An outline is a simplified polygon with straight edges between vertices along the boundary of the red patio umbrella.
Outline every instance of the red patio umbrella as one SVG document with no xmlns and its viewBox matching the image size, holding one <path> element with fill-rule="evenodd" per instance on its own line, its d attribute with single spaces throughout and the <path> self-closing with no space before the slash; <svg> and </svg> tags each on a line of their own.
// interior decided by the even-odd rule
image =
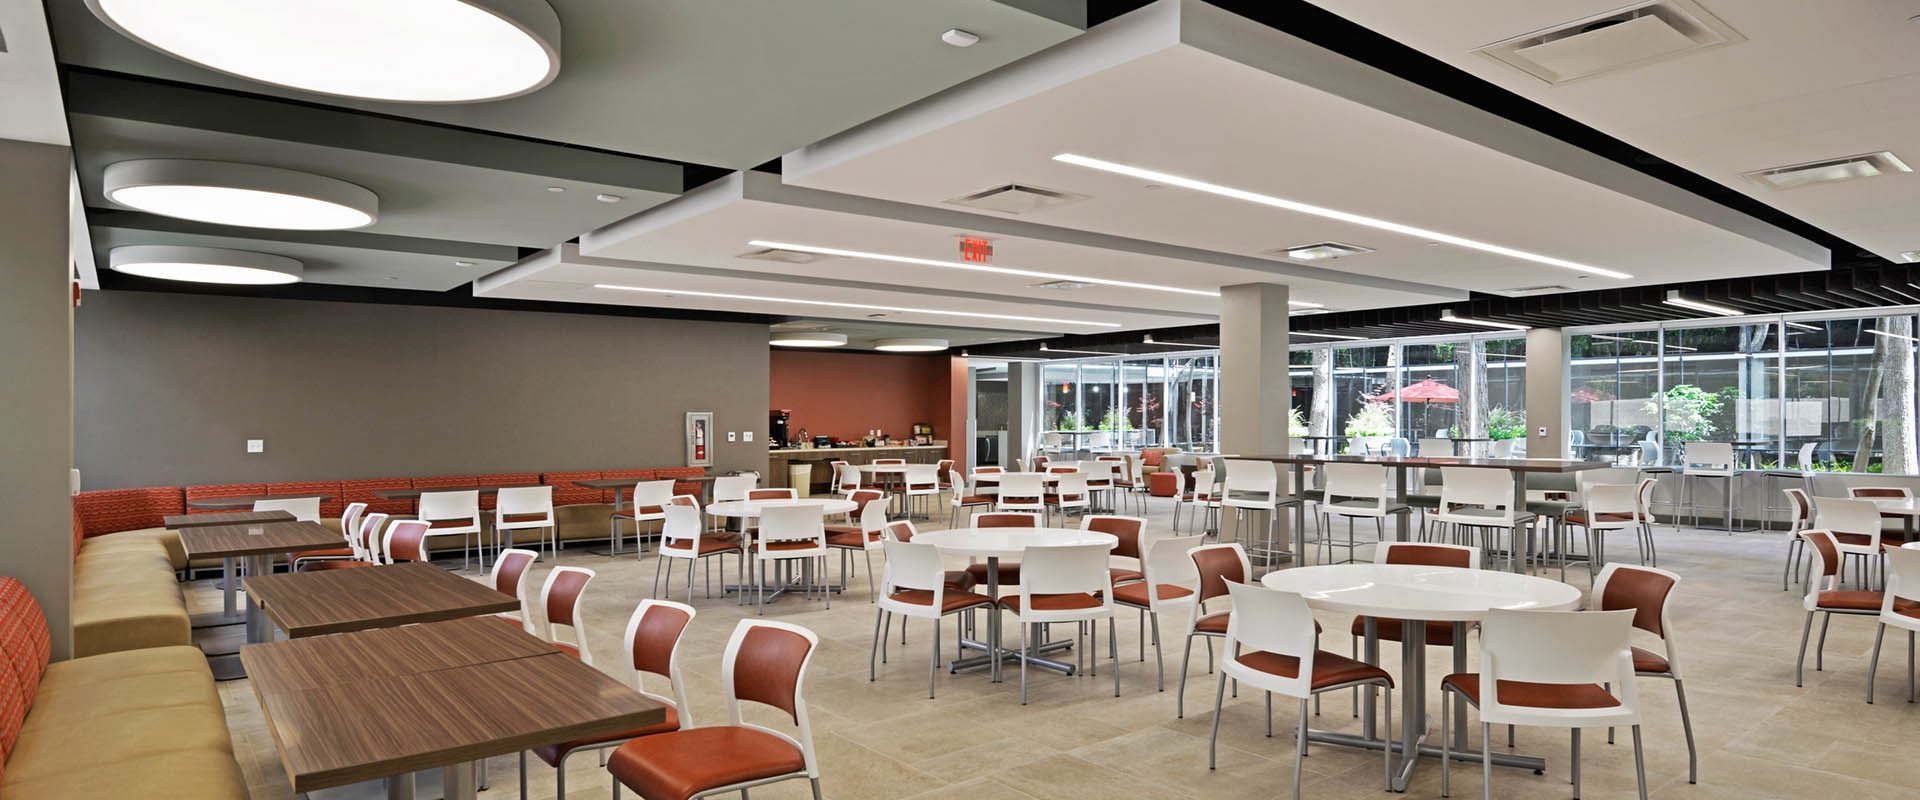
<svg viewBox="0 0 1920 800">
<path fill-rule="evenodd" d="M 1375 401 L 1393 400 L 1397 396 L 1403 403 L 1456 403 L 1461 399 L 1458 390 L 1430 378 L 1402 388 L 1366 398 Z"/>
</svg>

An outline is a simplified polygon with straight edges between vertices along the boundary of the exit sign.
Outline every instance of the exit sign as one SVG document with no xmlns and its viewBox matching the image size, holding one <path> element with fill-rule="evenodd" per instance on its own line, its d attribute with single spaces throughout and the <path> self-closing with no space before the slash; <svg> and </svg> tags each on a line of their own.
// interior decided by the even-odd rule
<svg viewBox="0 0 1920 800">
<path fill-rule="evenodd" d="M 961 237 L 959 244 L 960 253 L 965 261 L 976 263 L 989 263 L 994 252 L 991 242 L 985 239 L 970 237 Z"/>
</svg>

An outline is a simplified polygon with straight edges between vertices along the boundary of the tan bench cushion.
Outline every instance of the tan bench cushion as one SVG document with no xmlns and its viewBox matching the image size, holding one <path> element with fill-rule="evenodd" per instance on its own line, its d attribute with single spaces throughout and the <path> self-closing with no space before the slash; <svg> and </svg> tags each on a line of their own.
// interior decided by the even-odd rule
<svg viewBox="0 0 1920 800">
<path fill-rule="evenodd" d="M 144 800 L 245 800 L 248 794 L 244 779 L 232 755 L 224 751 L 201 750 L 162 753 L 109 763 L 98 761 L 67 771 L 17 779 L 10 763 L 0 793 L 9 800 L 124 800 L 129 797 Z"/>
<path fill-rule="evenodd" d="M 178 532 L 161 528 L 148 528 L 90 537 L 84 540 L 81 547 L 81 556 L 91 552 L 104 552 L 127 549 L 145 549 L 157 543 L 175 570 L 186 568 L 188 560 Z"/>
<path fill-rule="evenodd" d="M 124 650 L 191 644 L 191 622 L 175 573 L 187 563 L 177 533 L 158 528 L 117 533 L 86 539 L 74 560 L 73 599 L 74 656 L 83 657 Z"/>
</svg>

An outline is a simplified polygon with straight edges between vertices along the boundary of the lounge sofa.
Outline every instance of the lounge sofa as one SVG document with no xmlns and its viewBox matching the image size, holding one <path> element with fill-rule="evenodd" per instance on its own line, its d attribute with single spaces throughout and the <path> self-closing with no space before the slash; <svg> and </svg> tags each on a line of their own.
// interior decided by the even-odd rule
<svg viewBox="0 0 1920 800">
<path fill-rule="evenodd" d="M 84 493 L 74 499 L 75 526 L 73 604 L 74 655 L 78 657 L 145 648 L 192 645 L 191 621 L 178 580 L 178 573 L 189 565 L 177 533 L 161 528 L 163 515 L 179 513 L 181 495 L 178 489 L 131 489 Z"/>
<path fill-rule="evenodd" d="M 147 800 L 247 798 L 247 788 L 234 754 L 219 695 L 202 652 L 188 645 L 129 650 L 49 663 L 49 630 L 40 606 L 17 579 L 0 576 L 0 759 L 0 796 L 12 800 L 84 800 L 138 797 Z"/>
</svg>

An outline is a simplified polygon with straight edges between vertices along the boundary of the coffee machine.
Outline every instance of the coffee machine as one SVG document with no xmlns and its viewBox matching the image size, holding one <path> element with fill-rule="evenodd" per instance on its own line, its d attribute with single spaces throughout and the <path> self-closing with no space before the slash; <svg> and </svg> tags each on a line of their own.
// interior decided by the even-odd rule
<svg viewBox="0 0 1920 800">
<path fill-rule="evenodd" d="M 768 440 L 770 448 L 785 448 L 789 446 L 789 430 L 790 410 L 784 409 L 770 410 L 770 429 Z"/>
</svg>

